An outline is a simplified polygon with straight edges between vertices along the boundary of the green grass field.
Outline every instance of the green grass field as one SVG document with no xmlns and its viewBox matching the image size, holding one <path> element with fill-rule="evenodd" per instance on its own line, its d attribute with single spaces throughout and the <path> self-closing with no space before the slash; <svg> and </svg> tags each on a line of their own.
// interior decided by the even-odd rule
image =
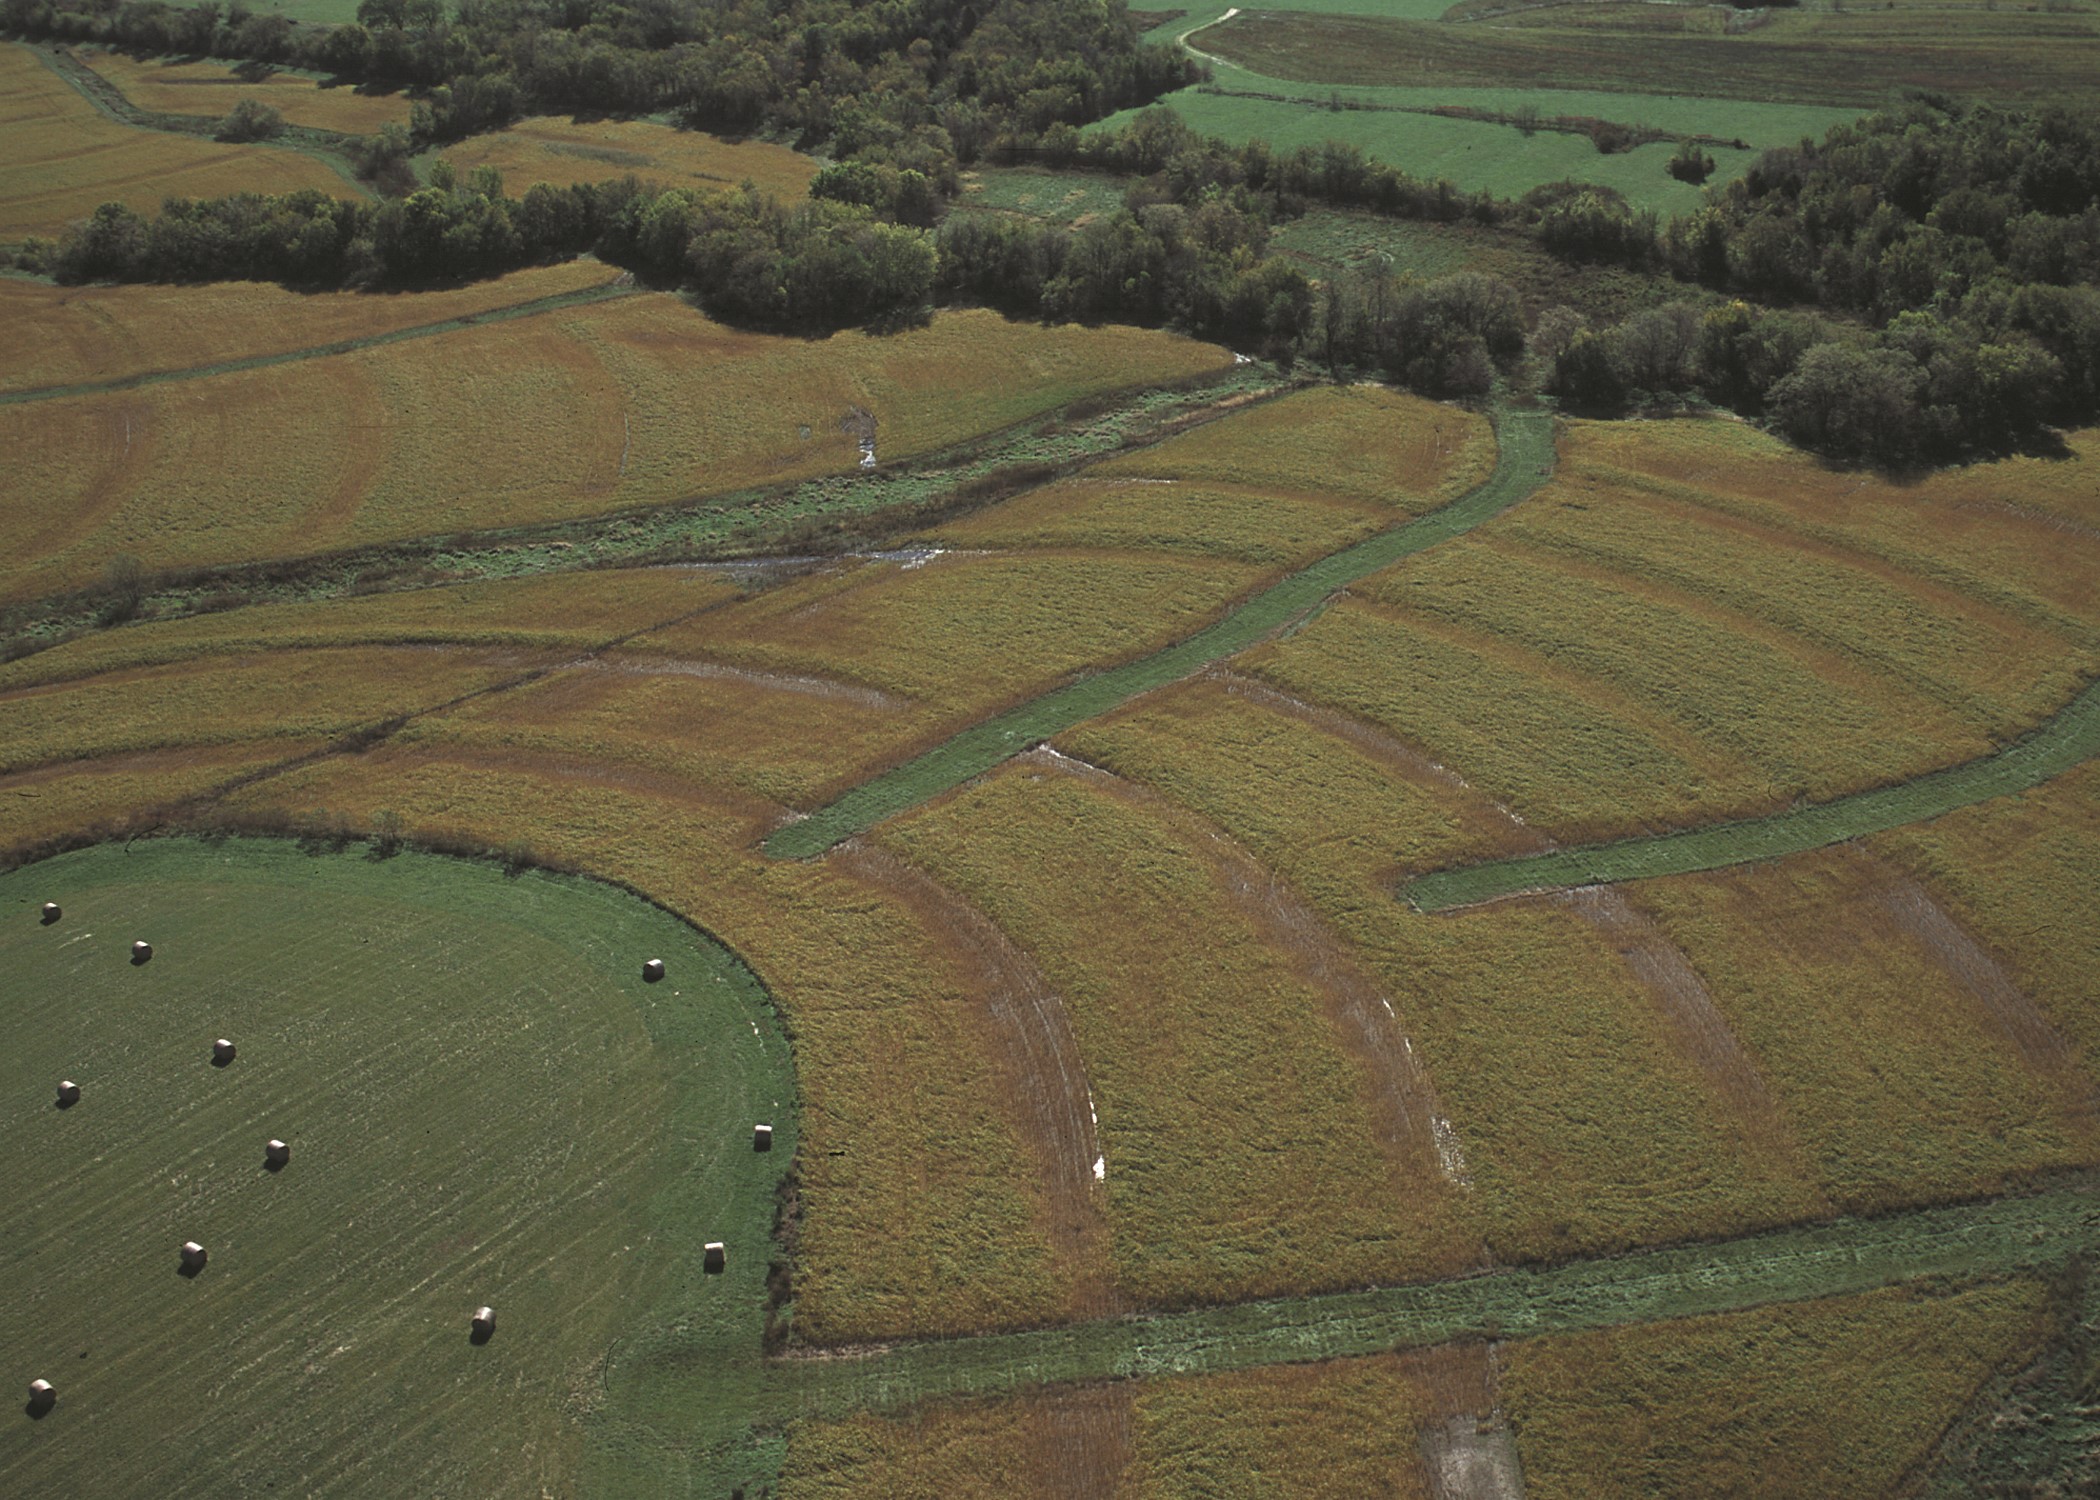
<svg viewBox="0 0 2100 1500">
<path fill-rule="evenodd" d="M 236 1489 L 493 1495 L 661 1484 L 679 1458 L 665 1418 L 693 1395 L 676 1371 L 700 1357 L 725 1391 L 756 1368 L 775 1185 L 793 1153 L 795 1086 L 772 1008 L 747 969 L 676 918 L 606 886 L 424 856 L 304 855 L 288 846 L 239 840 L 106 846 L 15 871 L 0 881 L 8 987 L 4 1075 L 16 1153 L 4 1218 L 10 1296 L 0 1326 L 10 1364 L 58 1386 L 58 1406 L 0 1442 L 0 1486 L 29 1494 L 88 1471 L 110 1492 L 219 1495 Z M 476 1348 L 465 1319 L 482 1302 L 498 1309 L 497 1336 Z M 202 1274 L 179 1276 L 176 1245 L 193 1238 L 210 1251 Z M 700 1245 L 718 1238 L 730 1247 L 726 1274 L 702 1275 Z M 291 1143 L 290 1164 L 266 1172 L 261 1147 L 269 1135 Z M 240 1049 L 229 1067 L 211 1066 L 211 1039 L 225 1035 Z M 771 1156 L 750 1149 L 756 1120 L 781 1133 Z M 58 1078 L 80 1081 L 78 1105 L 52 1108 Z M 666 981 L 644 985 L 646 957 L 666 959 Z M 128 962 L 133 937 L 153 942 L 150 963 Z M 44 900 L 65 908 L 57 924 L 37 920 Z"/>
</svg>

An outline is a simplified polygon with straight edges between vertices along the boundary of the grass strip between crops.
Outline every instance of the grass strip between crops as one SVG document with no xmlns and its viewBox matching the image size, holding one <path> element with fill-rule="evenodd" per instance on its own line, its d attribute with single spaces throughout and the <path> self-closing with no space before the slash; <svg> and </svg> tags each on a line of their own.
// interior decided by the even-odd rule
<svg viewBox="0 0 2100 1500">
<path fill-rule="evenodd" d="M 2034 788 L 2100 753 L 2100 679 L 2096 679 L 2041 727 L 1992 754 L 1904 782 L 1758 818 L 1432 872 L 1405 884 L 1401 893 L 1420 911 L 1443 911 L 1514 895 L 1692 873 L 1789 855 L 1920 822 L 1966 806 Z"/>
<path fill-rule="evenodd" d="M 1542 412 L 1504 410 L 1496 412 L 1497 468 L 1485 483 L 1443 508 L 1324 557 L 1257 594 L 1196 635 L 1153 654 L 1069 684 L 965 730 L 934 749 L 850 791 L 812 815 L 778 830 L 765 844 L 766 853 L 779 859 L 818 856 L 843 840 L 994 767 L 1002 761 L 1141 694 L 1187 676 L 1312 613 L 1333 593 L 1380 569 L 1472 529 L 1532 493 L 1551 470 L 1552 420 Z"/>
<path fill-rule="evenodd" d="M 788 1359 L 770 1366 L 775 1411 L 829 1416 L 859 1408 L 893 1409 L 933 1398 L 994 1392 L 1053 1382 L 1221 1371 L 1370 1354 L 1472 1338 L 1527 1338 L 1849 1294 L 1925 1277 L 1969 1279 L 2055 1265 L 2090 1249 L 2100 1235 L 2100 1202 L 2087 1186 L 2019 1198 L 1833 1223 L 1710 1244 L 1643 1252 L 1540 1269 L 1514 1269 L 1442 1282 L 1092 1322 L 1064 1328 L 902 1345 L 861 1357 Z"/>
<path fill-rule="evenodd" d="M 474 327 L 583 306 L 636 294 L 641 289 L 633 285 L 608 284 L 549 295 L 524 302 L 424 324 L 282 352 L 258 355 L 190 368 L 145 372 L 113 379 L 0 393 L 0 406 L 111 392 L 254 370 L 337 356 Z"/>
</svg>

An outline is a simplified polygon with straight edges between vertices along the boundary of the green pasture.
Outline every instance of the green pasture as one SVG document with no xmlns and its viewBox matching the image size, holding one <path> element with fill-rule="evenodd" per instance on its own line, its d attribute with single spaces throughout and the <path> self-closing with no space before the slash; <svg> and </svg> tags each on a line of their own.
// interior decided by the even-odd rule
<svg viewBox="0 0 2100 1500">
<path fill-rule="evenodd" d="M 1112 215 L 1123 207 L 1125 194 L 1123 180 L 1090 173 L 1037 171 L 1024 169 L 984 169 L 969 176 L 957 207 L 1016 213 L 1067 225 L 1084 217 Z"/>
<path fill-rule="evenodd" d="M 1 876 L 0 1129 L 9 1145 L 0 1244 L 9 1295 L 0 1310 L 0 1357 L 17 1392 L 37 1377 L 58 1387 L 57 1406 L 37 1422 L 17 1414 L 0 1437 L 0 1493 L 62 1493 L 86 1475 L 100 1494 L 213 1495 L 236 1493 L 447 1495 L 629 1494 L 680 1486 L 693 1403 L 730 1404 L 757 1375 L 776 1186 L 794 1152 L 793 1078 L 785 1042 L 758 982 L 727 952 L 674 917 L 610 886 L 425 855 L 306 854 L 277 842 L 168 840 L 96 847 Z M 494 1339 L 470 1343 L 468 1315 L 484 1302 L 498 1311 Z M 210 1252 L 201 1275 L 179 1275 L 177 1246 L 194 1238 Z M 262 1145 L 274 1135 L 293 1147 L 288 1166 L 267 1172 Z M 702 1274 L 702 1243 L 727 1243 L 727 1273 Z M 213 1067 L 209 1047 L 221 1035 L 240 1049 L 229 1067 Z M 753 1123 L 779 1131 L 772 1154 L 752 1151 Z M 54 1107 L 61 1077 L 83 1089 L 72 1109 Z M 664 981 L 644 984 L 647 957 L 667 961 Z M 154 944 L 150 963 L 130 962 L 134 937 Z M 47 899 L 64 907 L 54 925 L 37 916 Z"/>
<path fill-rule="evenodd" d="M 775 858 L 805 858 L 820 854 L 849 836 L 951 788 L 1005 760 L 1141 693 L 1192 674 L 1314 611 L 1337 590 L 1418 551 L 1461 534 L 1521 500 L 1540 485 L 1552 461 L 1552 421 L 1544 413 L 1503 411 L 1497 416 L 1498 464 L 1488 481 L 1444 507 L 1322 558 L 1258 593 L 1194 636 L 1139 660 L 1089 676 L 967 729 L 930 751 L 851 790 L 813 815 L 782 827 L 764 845 Z"/>
<path fill-rule="evenodd" d="M 294 21 L 323 26 L 346 24 L 356 21 L 357 0 L 251 0 L 247 7 L 253 13 L 282 15 Z"/>
<path fill-rule="evenodd" d="M 1401 893 L 1422 911 L 1440 911 L 1516 894 L 1685 874 L 1792 854 L 1923 821 L 1971 804 L 2033 788 L 2100 753 L 2100 682 L 2094 682 L 2040 728 L 1995 753 L 1918 778 L 1824 802 L 1801 805 L 1770 816 L 1433 872 L 1408 882 Z"/>
<path fill-rule="evenodd" d="M 1446 178 L 1462 189 L 1514 197 L 1542 184 L 1573 179 L 1612 187 L 1637 206 L 1672 215 L 1698 206 L 1706 189 L 1672 178 L 1666 169 L 1680 135 L 1698 134 L 1749 142 L 1749 151 L 1716 144 L 1707 148 L 1717 163 L 1712 183 L 1724 182 L 1746 169 L 1759 151 L 1821 133 L 1859 111 L 1818 106 L 1764 105 L 1669 96 L 1541 90 L 1414 87 L 1330 89 L 1269 78 L 1220 65 L 1216 84 L 1181 90 L 1163 100 L 1199 133 L 1235 142 L 1264 138 L 1281 151 L 1338 140 L 1359 147 L 1369 156 L 1426 179 Z M 1672 137 L 1622 152 L 1601 154 L 1587 135 L 1540 128 L 1527 135 L 1512 125 L 1426 113 L 1433 107 L 1456 106 L 1509 113 L 1529 105 L 1545 119 L 1566 114 L 1658 129 Z M 1134 111 L 1111 117 L 1101 129 L 1124 124 Z"/>
</svg>

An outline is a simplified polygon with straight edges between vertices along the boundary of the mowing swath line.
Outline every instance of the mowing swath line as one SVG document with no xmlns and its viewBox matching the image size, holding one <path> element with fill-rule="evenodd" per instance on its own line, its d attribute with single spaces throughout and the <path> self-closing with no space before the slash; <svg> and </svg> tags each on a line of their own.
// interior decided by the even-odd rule
<svg viewBox="0 0 2100 1500">
<path fill-rule="evenodd" d="M 633 286 L 607 285 L 546 296 L 522 303 L 427 324 L 280 353 L 254 356 L 195 368 L 147 372 L 100 382 L 89 382 L 0 393 L 0 406 L 107 393 L 178 381 L 198 379 L 332 357 L 477 326 L 583 306 L 635 294 L 641 289 Z"/>
<path fill-rule="evenodd" d="M 850 791 L 807 818 L 781 829 L 765 842 L 765 853 L 776 858 L 816 857 L 844 839 L 976 776 L 1022 751 L 1145 692 L 1190 675 L 1313 613 L 1333 592 L 1413 554 L 1468 531 L 1529 495 L 1549 472 L 1552 458 L 1552 421 L 1545 413 L 1499 410 L 1495 420 L 1499 449 L 1496 470 L 1485 483 L 1444 507 L 1320 559 L 1260 592 L 1196 635 L 1153 654 L 1058 689 L 964 731 L 934 749 Z"/>
<path fill-rule="evenodd" d="M 2089 1187 L 2020 1198 L 1794 1229 L 1706 1245 L 1640 1252 L 1536 1270 L 1509 1270 L 1441 1282 L 1110 1320 L 1056 1329 L 901 1345 L 849 1359 L 785 1359 L 771 1365 L 772 1405 L 780 1415 L 832 1416 L 858 1408 L 894 1409 L 929 1399 L 1002 1391 L 1040 1383 L 1222 1371 L 1432 1346 L 1470 1337 L 1528 1337 L 1706 1314 L 1859 1292 L 1924 1277 L 1968 1278 L 2052 1265 L 2088 1249 L 2100 1238 L 2100 1206 Z"/>
<path fill-rule="evenodd" d="M 1441 911 L 1519 894 L 1690 873 L 1783 856 L 1926 820 L 1972 804 L 2036 787 L 2100 752 L 2100 679 L 2096 679 L 2044 725 L 1993 754 L 1897 784 L 1759 818 L 1433 872 L 1406 883 L 1401 892 L 1418 910 Z"/>
</svg>

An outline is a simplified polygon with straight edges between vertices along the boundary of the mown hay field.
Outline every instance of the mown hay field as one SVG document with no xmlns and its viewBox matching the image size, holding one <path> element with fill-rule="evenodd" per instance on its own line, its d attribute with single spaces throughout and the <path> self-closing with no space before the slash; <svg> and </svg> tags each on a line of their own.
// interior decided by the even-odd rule
<svg viewBox="0 0 2100 1500">
<path fill-rule="evenodd" d="M 1249 671 L 1385 726 L 1566 842 L 1770 811 L 1803 797 L 1819 800 L 1967 760 L 2045 720 L 2078 690 L 2093 668 L 2100 543 L 2020 504 L 1978 504 L 1978 495 L 2014 493 L 2028 460 L 1906 489 L 1827 472 L 1739 425 L 1710 422 L 1630 429 L 1578 423 L 1569 431 L 1559 472 L 1538 496 L 1457 543 L 1371 579 L 1289 641 L 1248 654 Z"/>
<path fill-rule="evenodd" d="M 146 58 L 89 47 L 78 53 L 85 63 L 143 111 L 223 118 L 242 99 L 254 99 L 276 108 L 287 123 L 355 135 L 375 135 L 387 124 L 409 125 L 410 105 L 405 94 L 378 95 L 362 93 L 347 84 L 325 84 L 318 78 L 293 71 L 186 58 Z"/>
<path fill-rule="evenodd" d="M 2043 1337 L 2044 1291 L 2033 1282 L 2012 1281 L 1947 1295 L 1892 1289 L 1861 1296 L 1505 1345 L 1502 1387 L 1524 1465 L 1525 1494 L 1544 1500 L 1580 1500 L 1595 1495 L 1667 1492 L 1781 1497 L 1806 1494 L 1897 1495 L 1929 1459 L 1941 1435 L 1994 1373 L 2030 1355 Z"/>
<path fill-rule="evenodd" d="M 537 115 L 495 132 L 472 137 L 439 153 L 463 178 L 472 169 L 491 166 L 502 174 L 506 191 L 519 198 L 536 182 L 561 186 L 596 183 L 631 176 L 669 186 L 727 190 L 749 180 L 759 191 L 787 202 L 804 197 L 819 165 L 815 159 L 774 143 L 750 139 L 734 140 L 645 120 L 574 120 Z"/>
<path fill-rule="evenodd" d="M 624 273 L 599 261 L 583 259 L 552 266 L 530 268 L 466 286 L 422 292 L 296 292 L 260 283 L 221 283 L 198 286 L 96 285 L 64 287 L 28 280 L 0 280 L 0 318 L 10 330 L 10 348 L 0 371 L 0 394 L 121 381 L 149 375 L 191 371 L 387 336 L 607 286 Z"/>
<path fill-rule="evenodd" d="M 646 1475 L 667 1456 L 644 1424 L 673 1323 L 688 1347 L 756 1345 L 776 1183 L 793 1151 L 792 1079 L 770 1009 L 746 970 L 674 917 L 605 886 L 423 856 L 304 855 L 284 844 L 166 840 L 65 855 L 0 878 L 10 984 L 1 1057 L 20 1156 L 1 1217 L 10 1282 L 27 1290 L 0 1310 L 0 1344 L 59 1388 L 57 1408 L 0 1451 L 0 1484 L 14 1494 L 63 1487 L 85 1472 L 113 1491 L 207 1495 L 245 1486 L 499 1495 L 573 1491 L 590 1476 Z M 195 1238 L 210 1255 L 200 1275 L 178 1276 L 176 1246 Z M 721 1277 L 694 1273 L 702 1240 L 730 1245 Z M 774 1155 L 751 1151 L 751 1123 L 771 1116 L 783 1134 Z M 476 1347 L 466 1320 L 484 1302 L 497 1309 L 496 1337 Z M 264 1139 L 290 1142 L 290 1164 L 266 1171 Z M 663 984 L 645 987 L 639 967 L 652 954 L 671 966 Z M 718 1389 L 736 1386 L 736 1360 L 710 1353 Z M 58 1077 L 81 1083 L 74 1108 L 50 1107 Z M 212 1067 L 210 1043 L 224 1034 L 239 1048 L 230 1066 Z M 132 936 L 154 943 L 150 964 L 127 962 Z M 63 921 L 40 925 L 38 902 L 61 903 Z"/>
<path fill-rule="evenodd" d="M 1157 332 L 1011 324 L 981 311 L 942 315 L 928 327 L 889 337 L 843 333 L 821 343 L 737 332 L 712 322 L 670 293 L 630 297 L 268 369 L 0 407 L 0 441 L 14 457 L 18 483 L 0 517 L 0 597 L 35 596 L 94 581 L 111 555 L 129 552 L 153 569 L 270 559 L 478 528 L 559 521 L 857 468 L 861 452 L 841 421 L 857 409 L 874 415 L 879 459 L 907 457 L 998 429 L 1085 396 L 1202 373 L 1230 362 L 1224 350 Z"/>
<path fill-rule="evenodd" d="M 168 196 L 213 197 L 235 192 L 282 193 L 309 188 L 340 197 L 358 196 L 362 190 L 319 158 L 286 148 L 209 142 L 196 137 L 134 129 L 106 117 L 21 43 L 0 44 L 0 129 L 10 143 L 6 161 L 0 163 L 0 244 L 36 235 L 55 236 L 108 200 L 150 213 Z"/>
</svg>

